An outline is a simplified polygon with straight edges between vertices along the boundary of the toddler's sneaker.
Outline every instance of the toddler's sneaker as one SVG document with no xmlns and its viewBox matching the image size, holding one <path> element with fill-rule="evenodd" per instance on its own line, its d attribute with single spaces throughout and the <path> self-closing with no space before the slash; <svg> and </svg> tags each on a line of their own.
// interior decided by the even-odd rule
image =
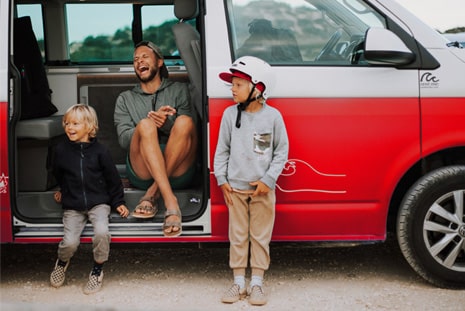
<svg viewBox="0 0 465 311">
<path fill-rule="evenodd" d="M 65 280 L 65 273 L 69 265 L 70 261 L 64 262 L 58 259 L 57 260 L 55 266 L 50 276 L 50 280 L 51 286 L 58 288 L 59 287 L 63 285 Z"/>
<path fill-rule="evenodd" d="M 99 291 L 101 289 L 103 281 L 103 271 L 99 271 L 101 272 L 99 274 L 93 273 L 93 271 L 89 274 L 89 279 L 83 291 L 86 295 L 95 293 Z"/>
<path fill-rule="evenodd" d="M 263 291 L 261 286 L 256 285 L 252 287 L 249 292 L 250 297 L 249 298 L 249 302 L 251 305 L 255 305 L 259 306 L 264 305 L 267 303 L 267 299 Z"/>
<path fill-rule="evenodd" d="M 241 291 L 239 284 L 233 284 L 223 296 L 221 300 L 224 303 L 232 303 L 236 302 L 241 299 L 244 299 L 246 296 L 246 290 L 244 287 Z"/>
</svg>

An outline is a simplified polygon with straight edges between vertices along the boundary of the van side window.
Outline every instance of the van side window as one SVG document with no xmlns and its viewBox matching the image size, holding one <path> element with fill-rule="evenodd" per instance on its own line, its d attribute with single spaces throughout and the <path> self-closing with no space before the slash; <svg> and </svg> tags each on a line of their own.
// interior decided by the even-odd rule
<svg viewBox="0 0 465 311">
<path fill-rule="evenodd" d="M 16 7 L 18 17 L 22 17 L 29 16 L 32 24 L 33 30 L 37 40 L 41 54 L 43 60 L 45 60 L 45 55 L 44 32 L 44 27 L 42 9 L 42 4 L 18 4 Z"/>
<path fill-rule="evenodd" d="M 172 30 L 172 26 L 178 22 L 178 20 L 174 14 L 174 10 L 173 5 L 145 5 L 141 7 L 142 25 L 142 36 L 144 40 L 148 40 L 157 44 L 163 52 L 167 65 L 172 65 L 179 64 L 179 55 Z"/>
<path fill-rule="evenodd" d="M 71 63 L 132 63 L 134 43 L 140 39 L 133 39 L 134 30 L 144 40 L 150 40 L 156 43 L 162 50 L 167 60 L 167 65 L 170 65 L 170 58 L 176 58 L 179 64 L 179 57 L 171 28 L 178 21 L 174 14 L 173 5 L 145 5 L 126 3 L 67 3 L 66 5 L 67 31 Z"/>
<path fill-rule="evenodd" d="M 357 65 L 364 65 L 363 56 L 363 43 L 367 29 L 371 27 L 381 27 L 386 28 L 386 22 L 382 16 L 360 0 L 340 0 L 333 2 L 310 0 L 278 0 L 264 1 L 230 0 L 228 8 L 230 41 L 233 47 L 234 59 L 246 55 L 258 56 L 273 65 L 340 65 L 344 66 Z"/>
<path fill-rule="evenodd" d="M 70 55 L 70 59 L 72 63 L 93 62 L 104 62 L 131 61 L 133 46 L 131 28 L 131 24 L 133 15 L 131 4 L 119 4 L 109 3 L 105 4 L 93 3 L 70 3 L 66 5 L 67 31 Z"/>
</svg>

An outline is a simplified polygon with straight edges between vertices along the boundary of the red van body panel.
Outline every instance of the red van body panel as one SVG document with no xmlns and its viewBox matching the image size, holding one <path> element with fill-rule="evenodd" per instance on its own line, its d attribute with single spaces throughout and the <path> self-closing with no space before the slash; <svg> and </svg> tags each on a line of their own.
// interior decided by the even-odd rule
<svg viewBox="0 0 465 311">
<path fill-rule="evenodd" d="M 8 102 L 0 102 L 0 166 L 2 169 L 0 172 L 0 242 L 4 243 L 12 241 L 12 225 L 11 220 L 12 218 L 10 204 L 10 191 L 9 178 L 8 151 L 8 106 Z"/>
<path fill-rule="evenodd" d="M 350 99 L 328 98 L 281 98 L 269 100 L 269 104 L 281 111 L 287 128 L 290 144 L 289 159 L 277 183 L 277 192 L 276 216 L 273 240 L 384 240 L 386 233 L 386 220 L 390 199 L 396 185 L 401 177 L 420 157 L 420 137 L 419 106 L 417 98 L 354 98 Z M 213 168 L 213 162 L 222 112 L 232 101 L 225 99 L 210 99 L 210 167 Z M 227 214 L 222 195 L 212 171 L 211 176 L 211 194 L 212 210 L 223 210 Z M 403 146 L 401 151 L 397 146 Z"/>
<path fill-rule="evenodd" d="M 450 148 L 462 146 L 465 135 L 465 128 L 463 125 L 465 122 L 465 111 L 463 108 L 465 105 L 465 98 L 422 98 L 422 135 L 424 138 L 422 146 L 423 155 L 428 155 L 438 151 Z"/>
</svg>

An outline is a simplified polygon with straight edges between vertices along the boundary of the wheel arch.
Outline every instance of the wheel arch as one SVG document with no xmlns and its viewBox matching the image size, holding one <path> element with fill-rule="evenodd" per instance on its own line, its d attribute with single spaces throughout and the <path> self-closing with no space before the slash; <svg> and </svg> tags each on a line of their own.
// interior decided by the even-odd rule
<svg viewBox="0 0 465 311">
<path fill-rule="evenodd" d="M 412 165 L 401 178 L 397 184 L 394 190 L 390 200 L 387 218 L 387 231 L 394 233 L 396 232 L 397 215 L 402 201 L 409 188 L 418 180 L 427 173 L 441 167 L 452 165 L 465 165 L 465 146 L 461 146 L 457 147 L 453 147 L 435 152 L 424 157 Z"/>
</svg>

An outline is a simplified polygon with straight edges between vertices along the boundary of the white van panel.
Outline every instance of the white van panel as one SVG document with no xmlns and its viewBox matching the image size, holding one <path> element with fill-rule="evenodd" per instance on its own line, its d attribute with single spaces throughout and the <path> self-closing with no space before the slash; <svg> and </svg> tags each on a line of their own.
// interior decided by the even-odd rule
<svg viewBox="0 0 465 311">
<path fill-rule="evenodd" d="M 276 80 L 275 86 L 271 91 L 270 98 L 298 98 L 302 97 L 307 98 L 331 98 L 348 97 L 371 98 L 414 97 L 418 97 L 418 70 L 398 70 L 394 68 L 344 67 L 310 67 L 272 67 L 275 72 Z M 217 77 L 219 72 L 214 72 L 214 68 L 208 71 L 208 75 L 213 78 L 209 81 L 211 88 L 209 96 L 214 97 L 231 97 L 231 93 L 229 87 Z"/>
<path fill-rule="evenodd" d="M 457 81 L 464 81 L 464 73 L 460 71 L 463 61 L 456 57 L 452 52 L 452 50 L 457 50 L 457 48 L 449 48 L 447 49 L 430 49 L 431 54 L 437 59 L 440 60 L 440 67 L 434 70 L 420 71 L 419 76 L 421 96 L 425 98 L 452 97 L 465 97 L 465 83 L 463 83 L 464 87 L 460 88 L 457 87 Z"/>
<path fill-rule="evenodd" d="M 270 98 L 297 98 L 301 97 L 312 98 L 349 97 L 372 98 L 419 97 L 418 76 L 418 71 L 413 69 L 409 70 L 400 70 L 390 67 L 362 67 L 346 66 L 342 67 L 330 66 L 276 66 L 272 68 L 275 72 L 276 82 L 271 92 Z M 227 32 L 226 22 L 224 14 L 215 14 L 206 18 L 206 31 L 207 91 L 209 97 L 224 98 L 231 98 L 230 87 L 217 77 L 220 72 L 230 70 L 223 65 L 232 63 L 229 39 L 223 35 Z M 223 1 L 209 1 L 205 12 L 224 12 Z M 404 10 L 401 6 L 399 10 Z"/>
<path fill-rule="evenodd" d="M 8 48 L 8 44 L 0 44 L 0 102 L 7 102 L 8 98 L 8 61 L 9 57 Z M 9 5 L 7 1 L 0 1 L 0 21 L 5 21 L 9 20 Z M 3 25 L 0 29 L 0 42 L 8 42 L 8 27 L 3 27 Z"/>
<path fill-rule="evenodd" d="M 377 0 L 376 1 L 372 1 L 373 3 L 377 2 L 379 7 L 384 7 L 385 14 L 386 13 L 391 11 L 392 15 L 388 14 L 393 19 L 393 15 L 397 17 L 395 20 L 398 24 L 398 25 L 407 27 L 402 21 L 408 21 L 408 27 L 409 31 L 406 31 L 412 34 L 414 38 L 420 42 L 425 48 L 446 48 L 446 42 L 447 42 L 441 34 L 425 23 L 416 16 L 406 9 L 400 5 L 397 1 L 391 0 L 385 0 L 381 1 Z M 386 9 L 389 7 L 389 10 Z"/>
<path fill-rule="evenodd" d="M 459 48 L 455 47 L 450 50 L 452 54 L 458 58 L 462 63 L 465 63 L 465 48 Z"/>
<path fill-rule="evenodd" d="M 53 91 L 52 96 L 52 102 L 58 109 L 57 115 L 63 115 L 70 106 L 77 103 L 77 97 L 78 99 L 77 90 L 77 77 L 76 73 L 52 73 L 48 72 L 48 79 L 50 87 Z"/>
<path fill-rule="evenodd" d="M 217 96 L 223 93 L 223 96 L 230 95 L 225 89 L 218 78 L 218 72 L 229 70 L 223 66 L 225 64 L 230 64 L 234 61 L 231 58 L 231 52 L 229 49 L 228 37 L 224 35 L 228 33 L 225 14 L 208 14 L 211 12 L 225 12 L 223 1 L 206 1 L 206 17 L 205 21 L 206 27 L 205 33 L 206 53 L 207 83 L 207 95 L 212 96 Z"/>
</svg>

